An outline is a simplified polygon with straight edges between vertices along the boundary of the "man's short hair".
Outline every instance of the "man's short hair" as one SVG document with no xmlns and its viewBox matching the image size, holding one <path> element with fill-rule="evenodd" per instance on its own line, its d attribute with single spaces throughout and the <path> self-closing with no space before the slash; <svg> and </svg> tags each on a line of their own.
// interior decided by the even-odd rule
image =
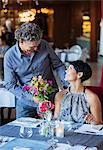
<svg viewBox="0 0 103 150">
<path fill-rule="evenodd" d="M 19 27 L 21 28 L 18 28 L 15 32 L 15 39 L 18 41 L 22 40 L 25 41 L 39 41 L 42 37 L 42 31 L 38 25 L 34 23 L 24 23 Z"/>
</svg>

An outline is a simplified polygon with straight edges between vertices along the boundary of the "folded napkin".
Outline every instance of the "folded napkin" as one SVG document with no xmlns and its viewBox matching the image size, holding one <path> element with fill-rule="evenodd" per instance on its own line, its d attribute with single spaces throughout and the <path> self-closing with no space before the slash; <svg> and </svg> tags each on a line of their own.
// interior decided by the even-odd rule
<svg viewBox="0 0 103 150">
<path fill-rule="evenodd" d="M 23 118 L 19 118 L 7 124 L 10 125 L 19 126 L 23 126 L 28 127 L 35 128 L 43 122 L 43 120 L 33 118 L 27 117 L 21 117 Z"/>
<path fill-rule="evenodd" d="M 81 133 L 90 134 L 103 135 L 103 129 L 102 131 L 103 125 L 97 125 L 87 124 L 83 124 L 81 127 L 74 131 L 75 132 Z"/>
<path fill-rule="evenodd" d="M 20 147 L 17 146 L 12 149 L 14 150 L 31 150 L 31 148 L 28 148 Z"/>
<path fill-rule="evenodd" d="M 73 146 L 69 145 L 70 144 L 58 143 L 57 146 L 58 147 L 54 150 L 86 150 L 84 149 L 89 150 L 97 150 L 97 148 L 96 147 L 88 148 L 90 147 L 86 148 L 86 146 L 77 145 Z"/>
<path fill-rule="evenodd" d="M 11 141 L 15 139 L 14 137 L 2 136 L 0 136 L 0 147 L 4 146 L 6 144 Z"/>
</svg>

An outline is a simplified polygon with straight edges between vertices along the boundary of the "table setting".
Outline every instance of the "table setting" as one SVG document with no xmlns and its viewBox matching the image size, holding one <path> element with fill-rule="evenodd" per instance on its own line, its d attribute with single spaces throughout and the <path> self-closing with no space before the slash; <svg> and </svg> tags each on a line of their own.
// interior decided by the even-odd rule
<svg viewBox="0 0 103 150">
<path fill-rule="evenodd" d="M 29 92 L 33 95 L 33 99 L 36 103 L 40 104 L 38 106 L 37 112 L 39 119 L 27 117 L 23 117 L 19 118 L 0 127 L 0 136 L 2 136 L 0 146 L 0 150 L 30 150 L 73 150 L 75 149 L 80 150 L 103 150 L 103 125 L 98 126 L 94 124 L 84 124 L 84 122 L 80 123 L 69 122 L 57 119 L 53 119 L 52 116 L 52 112 L 54 108 L 54 104 L 49 100 L 48 94 L 51 94 L 54 90 L 52 87 L 52 81 L 44 81 L 41 76 L 36 77 L 34 76 L 29 84 L 24 86 L 23 89 L 25 92 Z M 36 85 L 39 85 L 39 88 L 37 89 Z"/>
<path fill-rule="evenodd" d="M 70 127 L 70 123 L 56 120 L 57 121 L 48 121 L 41 119 L 42 120 L 28 117 L 22 117 L 24 118 L 19 118 L 7 124 L 0 127 L 0 136 L 3 137 L 7 137 L 7 139 L 12 139 L 12 141 L 8 140 L 7 141 L 4 145 L 0 144 L 0 150 L 3 150 L 9 147 L 10 150 L 22 150 L 19 148 L 26 148 L 27 150 L 47 150 L 51 149 L 56 150 L 72 150 L 76 149 L 81 150 L 87 149 L 85 150 L 102 150 L 103 148 L 103 136 L 101 133 L 103 133 L 102 128 L 103 130 L 103 125 L 94 125 L 94 126 L 89 124 L 83 125 L 77 129 L 73 131 L 74 130 L 65 130 L 65 125 L 67 128 L 67 124 L 69 128 Z M 96 135 L 96 131 L 101 131 L 100 135 Z M 24 127 L 28 130 L 20 129 L 22 128 L 20 127 Z M 45 131 L 43 131 L 41 133 L 41 129 Z M 27 144 L 22 144 L 25 142 Z M 95 135 L 94 133 L 93 131 L 95 131 Z M 48 125 L 48 127 L 45 126 Z M 31 127 L 30 125 L 31 123 Z M 86 129 L 86 133 L 85 131 Z"/>
</svg>

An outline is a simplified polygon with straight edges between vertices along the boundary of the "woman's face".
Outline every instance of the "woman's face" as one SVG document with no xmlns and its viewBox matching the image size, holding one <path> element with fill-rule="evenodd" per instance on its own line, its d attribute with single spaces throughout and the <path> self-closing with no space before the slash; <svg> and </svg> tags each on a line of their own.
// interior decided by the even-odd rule
<svg viewBox="0 0 103 150">
<path fill-rule="evenodd" d="M 66 71 L 65 80 L 70 82 L 71 81 L 75 81 L 77 78 L 78 74 L 75 69 L 73 65 L 70 65 L 68 69 Z"/>
</svg>

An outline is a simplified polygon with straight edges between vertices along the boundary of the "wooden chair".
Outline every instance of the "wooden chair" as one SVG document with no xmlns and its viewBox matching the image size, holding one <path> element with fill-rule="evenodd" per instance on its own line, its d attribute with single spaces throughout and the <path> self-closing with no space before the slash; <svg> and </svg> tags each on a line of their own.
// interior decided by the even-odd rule
<svg viewBox="0 0 103 150">
<path fill-rule="evenodd" d="M 103 87 L 103 67 L 102 65 L 101 76 L 100 83 L 100 87 Z"/>
<path fill-rule="evenodd" d="M 8 118 L 6 119 L 10 120 L 11 112 L 14 107 L 15 109 L 15 96 L 10 92 L 4 88 L 0 88 L 0 109 L 1 121 L 0 125 L 1 123 L 1 126 L 4 120 L 4 109 L 7 108 L 8 108 L 8 117 L 7 115 Z"/>
</svg>

